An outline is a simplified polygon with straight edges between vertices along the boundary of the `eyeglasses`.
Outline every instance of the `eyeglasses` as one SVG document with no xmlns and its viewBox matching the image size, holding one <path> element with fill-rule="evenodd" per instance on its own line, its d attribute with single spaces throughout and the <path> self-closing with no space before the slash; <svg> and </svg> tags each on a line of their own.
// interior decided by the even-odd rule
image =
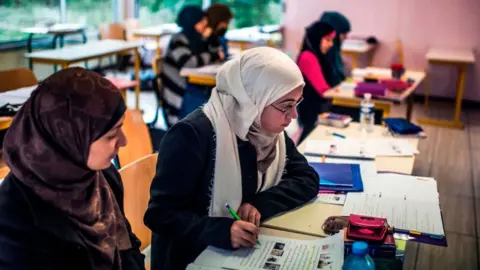
<svg viewBox="0 0 480 270">
<path fill-rule="evenodd" d="M 277 107 L 277 105 L 273 104 L 272 103 L 273 108 L 274 108 L 281 112 L 285 114 L 291 110 L 295 108 L 304 100 L 303 96 L 294 104 L 296 105 L 290 105 L 282 107 Z"/>
</svg>

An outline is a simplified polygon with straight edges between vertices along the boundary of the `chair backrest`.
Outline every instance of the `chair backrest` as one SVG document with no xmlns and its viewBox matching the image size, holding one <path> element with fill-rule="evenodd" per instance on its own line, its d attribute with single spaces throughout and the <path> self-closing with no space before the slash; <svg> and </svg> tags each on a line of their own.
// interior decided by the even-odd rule
<svg viewBox="0 0 480 270">
<path fill-rule="evenodd" d="M 38 82 L 35 75 L 30 69 L 26 68 L 16 68 L 12 69 L 0 71 L 0 92 L 5 92 L 7 91 L 25 87 L 33 86 L 38 84 Z"/>
<path fill-rule="evenodd" d="M 125 214 L 132 228 L 133 233 L 141 240 L 141 251 L 151 244 L 151 232 L 149 228 L 144 225 L 143 218 L 148 206 L 150 196 L 149 193 L 151 183 L 156 172 L 156 163 L 158 155 L 157 153 L 146 156 L 124 167 L 119 170 L 124 187 L 124 208 Z"/>
<path fill-rule="evenodd" d="M 140 28 L 140 23 L 138 19 L 132 18 L 127 18 L 124 23 L 126 32 L 126 39 L 130 41 L 132 40 L 136 40 L 137 38 L 134 37 L 132 33 L 133 30 Z"/>
<path fill-rule="evenodd" d="M 100 39 L 111 39 L 122 40 L 126 40 L 126 32 L 125 27 L 121 24 L 117 23 L 113 23 L 109 24 L 102 23 L 100 26 L 99 30 L 100 34 Z"/>
<path fill-rule="evenodd" d="M 150 135 L 149 130 L 142 117 L 142 113 L 138 110 L 127 109 L 125 113 L 125 119 L 123 125 L 123 130 L 127 139 L 127 146 L 120 148 L 118 155 L 119 163 L 120 167 L 127 165 L 153 152 L 153 148 Z"/>
</svg>

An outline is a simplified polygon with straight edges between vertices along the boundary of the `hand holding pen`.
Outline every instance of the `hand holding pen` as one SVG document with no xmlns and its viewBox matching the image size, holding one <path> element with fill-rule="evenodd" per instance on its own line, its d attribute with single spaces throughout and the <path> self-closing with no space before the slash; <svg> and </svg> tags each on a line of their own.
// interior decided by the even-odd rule
<svg viewBox="0 0 480 270">
<path fill-rule="evenodd" d="M 229 212 L 236 220 L 233 224 L 231 228 L 231 243 L 234 248 L 247 247 L 253 247 L 257 244 L 261 243 L 257 240 L 260 229 L 254 224 L 246 221 L 242 221 L 236 212 L 227 204 L 225 206 Z"/>
</svg>

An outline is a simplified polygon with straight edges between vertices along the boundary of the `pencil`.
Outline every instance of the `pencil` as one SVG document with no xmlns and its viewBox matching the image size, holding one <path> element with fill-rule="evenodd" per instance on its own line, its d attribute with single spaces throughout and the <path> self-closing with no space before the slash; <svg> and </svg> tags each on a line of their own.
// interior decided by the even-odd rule
<svg viewBox="0 0 480 270">
<path fill-rule="evenodd" d="M 228 203 L 226 203 L 225 206 L 229 212 L 234 218 L 234 219 L 238 220 L 242 220 L 241 219 L 235 211 L 236 210 L 234 210 L 230 207 Z M 261 246 L 260 242 L 257 239 L 257 244 Z"/>
</svg>

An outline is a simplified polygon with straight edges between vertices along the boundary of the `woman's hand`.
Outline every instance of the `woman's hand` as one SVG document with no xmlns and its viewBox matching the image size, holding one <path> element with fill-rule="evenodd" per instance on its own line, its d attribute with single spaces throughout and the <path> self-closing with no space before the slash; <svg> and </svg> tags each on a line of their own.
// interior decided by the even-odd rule
<svg viewBox="0 0 480 270">
<path fill-rule="evenodd" d="M 258 227 L 251 223 L 240 220 L 237 220 L 232 224 L 231 229 L 231 243 L 233 248 L 237 248 L 244 247 L 250 248 L 255 246 L 257 242 L 258 236 L 260 230 Z"/>
<path fill-rule="evenodd" d="M 242 220 L 252 223 L 258 227 L 260 226 L 261 213 L 260 215 L 260 213 L 255 207 L 248 203 L 243 203 L 240 207 L 238 211 L 238 214 Z"/>
<path fill-rule="evenodd" d="M 218 51 L 218 56 L 220 61 L 224 61 L 225 59 L 225 55 L 223 51 L 221 50 Z"/>
<path fill-rule="evenodd" d="M 207 27 L 202 33 L 202 35 L 205 39 L 209 37 L 210 37 L 213 32 L 212 28 L 211 27 Z"/>
</svg>

